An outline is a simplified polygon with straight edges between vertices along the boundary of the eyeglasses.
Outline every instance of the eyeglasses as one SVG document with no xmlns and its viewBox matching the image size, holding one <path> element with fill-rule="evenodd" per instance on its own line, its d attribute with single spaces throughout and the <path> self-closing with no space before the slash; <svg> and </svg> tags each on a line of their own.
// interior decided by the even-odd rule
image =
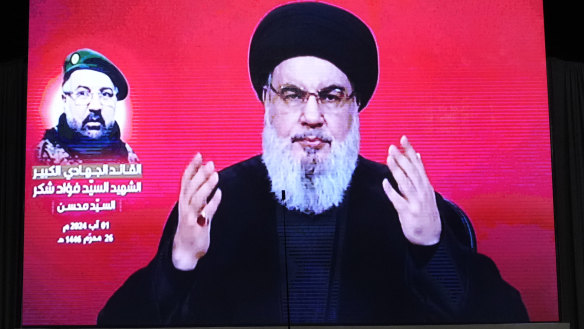
<svg viewBox="0 0 584 329">
<path fill-rule="evenodd" d="M 328 111 L 336 111 L 343 108 L 354 96 L 354 92 L 349 95 L 346 94 L 345 88 L 334 85 L 322 89 L 315 92 L 309 92 L 293 85 L 287 85 L 280 86 L 278 90 L 273 87 L 270 82 L 269 87 L 282 100 L 284 105 L 291 109 L 297 109 L 306 104 L 311 96 L 314 96 L 318 104 Z"/>
<path fill-rule="evenodd" d="M 84 88 L 79 88 L 73 92 L 69 91 L 64 91 L 63 93 L 68 96 L 74 101 L 75 105 L 82 106 L 87 106 L 90 102 L 93 96 L 93 94 L 97 94 L 102 105 L 111 106 L 116 102 L 116 95 L 115 91 L 110 88 L 103 88 L 98 91 L 93 92 L 88 89 Z"/>
</svg>

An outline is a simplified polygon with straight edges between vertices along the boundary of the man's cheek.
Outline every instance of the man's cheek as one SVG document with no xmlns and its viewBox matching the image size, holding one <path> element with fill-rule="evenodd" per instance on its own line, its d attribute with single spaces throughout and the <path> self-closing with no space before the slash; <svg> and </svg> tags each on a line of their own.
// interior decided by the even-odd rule
<svg viewBox="0 0 584 329">
<path fill-rule="evenodd" d="M 73 115 L 73 119 L 78 127 L 81 127 L 83 122 L 87 117 L 88 116 L 84 113 L 80 111 L 75 111 L 71 114 Z"/>
<path fill-rule="evenodd" d="M 67 117 L 67 123 L 71 129 L 81 129 L 82 124 L 82 120 L 72 115 L 71 115 Z"/>
<path fill-rule="evenodd" d="M 276 114 L 271 116 L 270 118 L 272 125 L 276 131 L 278 137 L 283 138 L 290 138 L 293 134 L 294 129 L 300 127 L 295 127 L 296 120 L 292 116 L 283 114 Z"/>
<path fill-rule="evenodd" d="M 331 125 L 333 126 L 331 130 L 332 133 L 336 141 L 343 142 L 346 138 L 350 132 L 354 120 L 352 116 L 345 116 L 347 117 L 340 118 L 335 122 Z"/>
</svg>

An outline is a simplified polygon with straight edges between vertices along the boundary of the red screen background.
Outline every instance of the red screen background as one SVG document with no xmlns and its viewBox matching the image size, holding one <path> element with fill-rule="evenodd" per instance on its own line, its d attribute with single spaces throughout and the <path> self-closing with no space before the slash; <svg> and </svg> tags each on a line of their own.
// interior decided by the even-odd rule
<svg viewBox="0 0 584 329">
<path fill-rule="evenodd" d="M 198 150 L 220 169 L 260 153 L 263 109 L 251 86 L 247 66 L 248 43 L 258 21 L 279 1 L 257 1 L 246 3 L 223 1 L 151 1 L 147 2 L 34 0 L 30 2 L 25 231 L 23 294 L 23 325 L 93 325 L 99 309 L 132 272 L 146 265 L 154 255 L 167 216 L 177 199 L 182 170 Z M 372 30 L 378 42 L 380 73 L 377 90 L 361 116 L 361 155 L 384 163 L 388 146 L 406 134 L 422 156 L 434 189 L 463 208 L 472 220 L 478 239 L 478 251 L 494 259 L 503 277 L 521 292 L 532 321 L 558 321 L 558 315 L 551 168 L 542 0 L 436 1 L 365 2 L 348 0 L 333 2 L 360 17 Z M 62 196 L 32 196 L 39 181 L 33 179 L 34 149 L 63 108 L 59 103 L 62 66 L 66 55 L 79 48 L 92 48 L 107 56 L 123 71 L 130 85 L 130 95 L 118 108 L 123 122 L 123 140 L 130 144 L 142 162 L 142 192 L 119 197 L 107 196 L 101 200 L 116 199 L 121 208 L 116 212 L 65 214 L 55 212 L 56 204 L 81 198 Z M 108 221 L 116 240 L 110 244 L 58 244 L 64 225 L 74 221 L 96 222 Z"/>
</svg>

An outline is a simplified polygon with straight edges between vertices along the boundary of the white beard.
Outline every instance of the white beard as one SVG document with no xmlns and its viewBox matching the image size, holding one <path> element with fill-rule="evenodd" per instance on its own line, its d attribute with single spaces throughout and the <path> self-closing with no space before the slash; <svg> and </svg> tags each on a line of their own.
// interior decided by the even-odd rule
<svg viewBox="0 0 584 329">
<path fill-rule="evenodd" d="M 360 139 L 358 114 L 355 114 L 348 134 L 343 142 L 338 142 L 330 136 L 324 136 L 331 140 L 330 152 L 326 158 L 322 159 L 317 151 L 310 149 L 306 150 L 302 159 L 295 159 L 292 153 L 293 144 L 290 138 L 280 138 L 270 122 L 266 111 L 262 136 L 263 150 L 262 159 L 267 168 L 271 183 L 271 190 L 280 204 L 291 210 L 296 210 L 310 214 L 319 214 L 341 203 L 345 192 L 349 186 L 352 175 L 356 167 L 358 156 Z M 317 134 L 321 129 L 313 129 Z M 281 192 L 285 190 L 285 200 Z"/>
</svg>

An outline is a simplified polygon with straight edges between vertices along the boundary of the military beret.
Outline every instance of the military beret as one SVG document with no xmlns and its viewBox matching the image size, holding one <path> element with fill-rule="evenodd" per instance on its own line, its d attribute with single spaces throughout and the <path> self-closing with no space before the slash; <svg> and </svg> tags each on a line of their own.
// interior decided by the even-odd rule
<svg viewBox="0 0 584 329">
<path fill-rule="evenodd" d="M 63 69 L 64 73 L 63 84 L 67 81 L 72 73 L 77 70 L 83 69 L 87 69 L 101 72 L 109 76 L 117 90 L 117 100 L 124 100 L 128 93 L 128 84 L 123 74 L 111 61 L 101 54 L 91 49 L 86 48 L 77 50 L 68 55 L 65 60 Z"/>
<path fill-rule="evenodd" d="M 364 108 L 372 96 L 376 87 L 378 79 L 378 59 L 377 46 L 373 35 L 367 25 L 354 15 L 340 8 L 322 3 L 305 2 L 303 3 L 293 3 L 278 7 L 267 14 L 261 21 L 254 32 L 249 49 L 249 71 L 251 80 L 258 97 L 262 99 L 263 87 L 267 81 L 269 75 L 278 64 L 287 59 L 300 56 L 314 56 L 331 62 L 347 75 L 356 93 L 360 111 Z"/>
</svg>

